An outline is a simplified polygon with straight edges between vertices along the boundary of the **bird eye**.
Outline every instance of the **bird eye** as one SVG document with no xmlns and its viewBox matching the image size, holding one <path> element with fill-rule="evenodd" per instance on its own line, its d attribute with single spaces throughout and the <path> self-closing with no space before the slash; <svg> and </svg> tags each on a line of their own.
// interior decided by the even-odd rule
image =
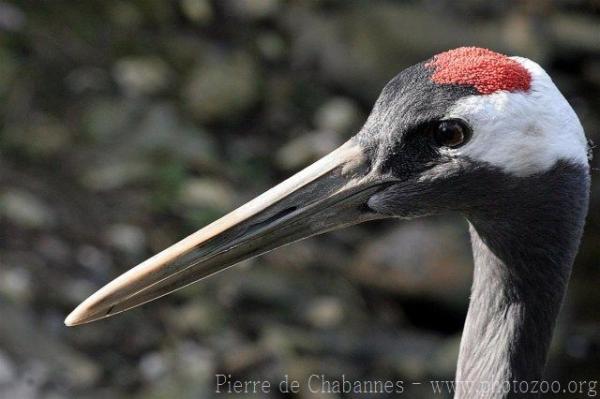
<svg viewBox="0 0 600 399">
<path fill-rule="evenodd" d="M 470 133 L 470 129 L 463 121 L 454 119 L 455 120 L 444 120 L 439 122 L 434 131 L 434 138 L 436 145 L 452 148 L 457 148 L 466 142 Z"/>
</svg>

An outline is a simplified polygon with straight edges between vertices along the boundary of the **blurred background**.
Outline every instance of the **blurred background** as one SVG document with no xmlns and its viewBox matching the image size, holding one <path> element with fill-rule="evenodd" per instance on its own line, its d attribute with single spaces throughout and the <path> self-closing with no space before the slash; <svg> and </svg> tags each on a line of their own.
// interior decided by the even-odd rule
<svg viewBox="0 0 600 399">
<path fill-rule="evenodd" d="M 104 321 L 75 328 L 64 328 L 63 319 L 78 303 L 114 277 L 275 184 L 332 149 L 358 131 L 383 85 L 403 68 L 449 48 L 471 44 L 532 58 L 544 66 L 575 108 L 589 137 L 600 143 L 600 2 L 590 0 L 532 1 L 331 1 L 238 0 L 40 1 L 0 1 L 0 398 L 201 398 L 215 396 L 215 373 L 232 374 L 234 378 L 279 381 L 286 375 L 303 381 L 311 374 L 324 374 L 329 378 L 415 381 L 453 378 L 459 340 L 467 308 L 472 266 L 466 222 L 457 215 L 406 222 L 388 221 L 367 224 L 300 242 L 247 262 L 144 307 Z M 590 217 L 550 356 L 547 378 L 564 381 L 600 379 L 600 188 L 596 156 Z M 406 397 L 431 398 L 429 387 L 409 387 Z M 320 397 L 304 390 L 296 398 Z"/>
</svg>

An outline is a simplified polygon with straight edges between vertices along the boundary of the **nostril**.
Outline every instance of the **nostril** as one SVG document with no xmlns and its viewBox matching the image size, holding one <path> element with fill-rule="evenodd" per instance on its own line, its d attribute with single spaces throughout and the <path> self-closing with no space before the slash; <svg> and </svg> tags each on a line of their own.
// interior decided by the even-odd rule
<svg viewBox="0 0 600 399">
<path fill-rule="evenodd" d="M 274 221 L 282 218 L 297 210 L 298 208 L 297 206 L 294 206 L 287 208 L 268 218 L 262 221 L 257 223 L 261 225 L 268 224 Z"/>
<path fill-rule="evenodd" d="M 261 221 L 252 224 L 241 234 L 246 235 L 261 228 L 270 224 L 275 221 L 280 219 L 292 213 L 298 209 L 296 205 L 282 210 L 270 217 Z"/>
</svg>

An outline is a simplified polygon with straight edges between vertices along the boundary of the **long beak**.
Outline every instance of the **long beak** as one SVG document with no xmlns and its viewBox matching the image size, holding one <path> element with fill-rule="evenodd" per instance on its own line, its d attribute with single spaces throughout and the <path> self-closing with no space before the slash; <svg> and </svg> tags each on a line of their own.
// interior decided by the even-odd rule
<svg viewBox="0 0 600 399">
<path fill-rule="evenodd" d="M 66 318 L 65 324 L 69 326 L 85 323 L 108 317 L 153 300 L 179 289 L 246 259 L 256 256 L 283 245 L 324 232 L 374 219 L 384 217 L 369 210 L 366 204 L 370 196 L 382 188 L 386 183 L 372 172 L 368 158 L 358 144 L 351 140 L 320 160 L 290 178 L 225 216 L 152 257 L 118 277 L 85 300 Z"/>
</svg>

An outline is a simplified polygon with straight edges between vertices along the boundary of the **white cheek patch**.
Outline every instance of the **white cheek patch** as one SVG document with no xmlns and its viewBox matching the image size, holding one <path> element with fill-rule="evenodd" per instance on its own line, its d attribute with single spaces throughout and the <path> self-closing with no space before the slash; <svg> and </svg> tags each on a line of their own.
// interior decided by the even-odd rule
<svg viewBox="0 0 600 399">
<path fill-rule="evenodd" d="M 567 101 L 559 91 L 545 71 L 533 61 L 519 57 L 510 57 L 523 65 L 530 73 L 532 78 L 531 87 L 528 92 L 510 92 L 502 91 L 487 95 L 474 95 L 458 100 L 448 111 L 445 118 L 459 118 L 468 122 L 473 130 L 473 136 L 470 141 L 462 147 L 450 151 L 452 155 L 463 156 L 489 163 L 515 175 L 524 176 L 546 171 L 560 160 L 566 160 L 588 166 L 587 141 L 579 119 Z"/>
</svg>

